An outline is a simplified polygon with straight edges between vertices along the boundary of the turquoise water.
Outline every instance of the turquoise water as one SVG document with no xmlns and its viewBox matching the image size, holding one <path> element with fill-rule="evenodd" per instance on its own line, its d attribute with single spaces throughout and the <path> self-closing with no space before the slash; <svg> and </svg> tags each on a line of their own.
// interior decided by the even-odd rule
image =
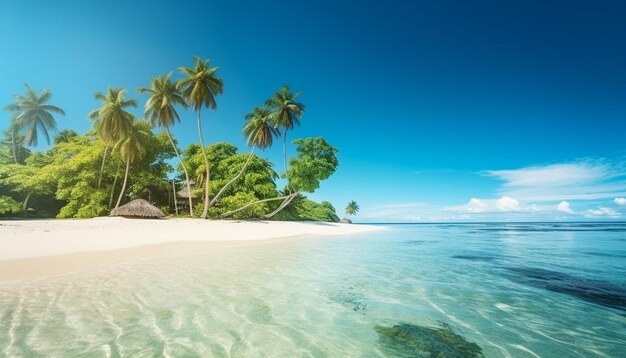
<svg viewBox="0 0 626 358">
<path fill-rule="evenodd" d="M 203 253 L 140 259 L 97 270 L 38 281 L 0 283 L 0 357 L 115 357 L 119 356 L 154 357 L 334 357 L 437 356 L 429 351 L 443 352 L 442 357 L 618 357 L 626 355 L 626 224 L 471 224 L 465 225 L 391 225 L 388 230 L 355 236 L 283 240 Z"/>
</svg>

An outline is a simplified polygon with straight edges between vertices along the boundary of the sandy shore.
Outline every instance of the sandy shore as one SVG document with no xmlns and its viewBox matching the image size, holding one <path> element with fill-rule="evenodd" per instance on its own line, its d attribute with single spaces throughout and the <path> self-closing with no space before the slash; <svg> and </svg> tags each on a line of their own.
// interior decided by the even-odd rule
<svg viewBox="0 0 626 358">
<path fill-rule="evenodd" d="M 277 239 L 298 236 L 328 236 L 353 234 L 382 229 L 376 226 L 322 223 L 256 221 L 248 222 L 183 219 L 150 220 L 115 218 L 96 218 L 83 220 L 26 220 L 0 221 L 0 281 L 15 280 L 38 277 L 44 277 L 79 271 L 130 258 L 175 253 L 194 252 L 252 243 L 259 240 Z"/>
</svg>

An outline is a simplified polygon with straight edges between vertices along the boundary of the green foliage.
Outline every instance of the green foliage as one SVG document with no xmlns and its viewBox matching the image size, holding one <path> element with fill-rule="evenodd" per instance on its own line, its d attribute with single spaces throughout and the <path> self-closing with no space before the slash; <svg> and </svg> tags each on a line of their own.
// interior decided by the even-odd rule
<svg viewBox="0 0 626 358">
<path fill-rule="evenodd" d="M 209 213 L 210 217 L 218 218 L 222 214 L 228 211 L 242 207 L 251 202 L 258 200 L 254 192 L 248 191 L 243 192 L 238 192 L 233 195 L 223 196 L 218 206 L 214 206 L 209 209 Z M 261 204 L 251 206 L 231 216 L 231 218 L 236 219 L 257 218 L 268 212 L 268 203 L 263 203 Z"/>
<path fill-rule="evenodd" d="M 71 130 L 61 130 L 54 138 L 54 144 L 66 143 L 70 142 L 73 138 L 78 137 L 78 135 L 75 131 Z"/>
<path fill-rule="evenodd" d="M 255 146 L 264 149 L 271 146 L 274 138 L 280 134 L 279 130 L 270 123 L 272 115 L 272 112 L 266 107 L 255 107 L 252 111 L 245 116 L 246 123 L 243 129 L 243 133 L 247 140 L 247 145 L 251 147 Z"/>
<path fill-rule="evenodd" d="M 289 184 L 290 189 L 295 191 L 312 192 L 319 188 L 320 181 L 325 179 L 334 173 L 338 165 L 338 161 L 336 157 L 337 149 L 333 147 L 321 136 L 316 138 L 297 139 L 292 142 L 297 146 L 298 158 L 290 158 L 290 167 L 288 172 Z"/>
<path fill-rule="evenodd" d="M 285 132 L 294 128 L 294 126 L 299 125 L 299 119 L 304 113 L 304 104 L 296 101 L 301 94 L 301 93 L 292 93 L 289 86 L 283 85 L 271 98 L 266 101 L 266 105 L 273 113 L 273 124 L 275 128 L 281 128 Z"/>
<path fill-rule="evenodd" d="M 379 336 L 379 340 L 383 350 L 393 356 L 410 357 L 435 357 L 466 358 L 479 358 L 484 356 L 480 347 L 474 343 L 469 342 L 463 337 L 457 334 L 447 325 L 442 325 L 442 327 L 425 327 L 408 324 L 400 324 L 392 327 L 387 327 L 377 326 L 375 329 Z"/>
<path fill-rule="evenodd" d="M 25 137 L 16 131 L 18 129 L 13 127 L 3 132 L 3 137 L 0 141 L 0 164 L 8 164 L 12 163 L 17 164 L 24 164 L 25 160 L 30 154 L 30 150 L 25 146 L 24 141 Z"/>
<path fill-rule="evenodd" d="M 89 117 L 92 121 L 97 134 L 108 144 L 114 144 L 123 138 L 131 130 L 134 116 L 125 109 L 138 106 L 136 100 L 131 99 L 129 100 L 126 99 L 126 90 L 121 88 L 117 89 L 113 88 L 109 88 L 106 94 L 98 92 L 95 95 L 95 99 L 102 101 L 102 106 L 89 114 Z"/>
<path fill-rule="evenodd" d="M 315 202 L 303 196 L 299 196 L 285 209 L 277 214 L 274 218 L 278 220 L 315 221 L 334 222 L 340 221 L 334 208 L 331 203 L 324 201 L 320 203 Z"/>
<path fill-rule="evenodd" d="M 356 201 L 352 201 L 350 202 L 349 202 L 345 209 L 345 213 L 347 216 L 350 215 L 357 215 L 355 214 L 359 211 L 359 207 Z"/>
<path fill-rule="evenodd" d="M 57 199 L 62 200 L 67 203 L 59 212 L 58 217 L 66 218 L 75 217 L 90 217 L 108 214 L 108 194 L 111 189 L 110 183 L 112 183 L 114 175 L 121 165 L 121 161 L 118 157 L 114 157 L 105 163 L 105 176 L 103 182 L 107 184 L 97 189 L 96 184 L 102 158 L 106 145 L 100 140 L 90 140 L 85 136 L 75 138 L 68 143 L 61 143 L 54 148 L 54 163 L 46 169 L 55 174 L 58 188 L 55 194 Z"/>
<path fill-rule="evenodd" d="M 198 112 L 203 106 L 207 108 L 216 109 L 216 102 L 215 97 L 223 92 L 223 80 L 216 75 L 218 67 L 211 67 L 209 60 L 203 60 L 198 57 L 194 57 L 194 68 L 182 67 L 178 70 L 186 76 L 178 82 L 176 87 L 180 90 L 188 105 Z"/>
<path fill-rule="evenodd" d="M 21 208 L 20 204 L 10 197 L 8 196 L 0 196 L 0 215 L 11 214 L 16 214 L 20 212 Z"/>
<path fill-rule="evenodd" d="M 53 113 L 65 115 L 64 111 L 58 107 L 46 103 L 52 98 L 52 94 L 46 88 L 39 95 L 26 84 L 24 95 L 14 95 L 15 102 L 5 108 L 12 113 L 11 122 L 12 120 L 12 127 L 25 136 L 24 143 L 28 146 L 36 146 L 38 143 L 38 135 L 40 130 L 47 142 L 50 143 L 49 130 L 56 130 L 56 122 L 54 118 Z"/>
</svg>

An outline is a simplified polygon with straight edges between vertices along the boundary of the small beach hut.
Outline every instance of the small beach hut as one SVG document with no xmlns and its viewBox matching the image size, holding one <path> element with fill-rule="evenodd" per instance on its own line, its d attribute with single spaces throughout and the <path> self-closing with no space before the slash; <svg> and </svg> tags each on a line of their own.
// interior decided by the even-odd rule
<svg viewBox="0 0 626 358">
<path fill-rule="evenodd" d="M 160 218 L 165 216 L 163 212 L 158 208 L 152 205 L 147 201 L 143 199 L 135 199 L 126 204 L 112 210 L 110 216 L 116 216 L 136 218 Z"/>
</svg>

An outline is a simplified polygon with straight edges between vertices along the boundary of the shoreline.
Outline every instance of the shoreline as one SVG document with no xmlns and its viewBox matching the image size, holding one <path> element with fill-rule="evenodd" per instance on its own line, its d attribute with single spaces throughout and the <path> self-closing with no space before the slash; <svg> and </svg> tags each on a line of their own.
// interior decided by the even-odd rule
<svg viewBox="0 0 626 358">
<path fill-rule="evenodd" d="M 216 221 L 189 219 L 167 219 L 157 220 L 102 217 L 90 219 L 52 220 L 16 220 L 0 221 L 0 282 L 44 278 L 79 272 L 133 259 L 174 254 L 196 253 L 208 250 L 271 242 L 281 239 L 306 237 L 351 235 L 384 229 L 380 226 L 314 222 L 244 221 Z"/>
</svg>

